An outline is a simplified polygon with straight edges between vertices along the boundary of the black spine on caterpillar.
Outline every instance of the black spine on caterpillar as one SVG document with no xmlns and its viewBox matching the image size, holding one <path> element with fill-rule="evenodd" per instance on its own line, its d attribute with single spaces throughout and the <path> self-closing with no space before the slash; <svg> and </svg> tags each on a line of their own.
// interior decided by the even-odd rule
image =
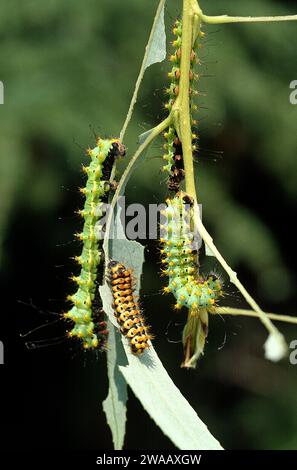
<svg viewBox="0 0 297 470">
<path fill-rule="evenodd" d="M 173 161 L 174 163 L 171 168 L 171 172 L 168 181 L 168 187 L 169 191 L 173 191 L 177 194 L 180 190 L 180 185 L 184 178 L 185 173 L 184 171 L 183 152 L 181 143 L 179 139 L 176 135 L 173 141 Z"/>
<path fill-rule="evenodd" d="M 87 153 L 91 159 L 91 164 L 83 169 L 87 176 L 86 186 L 80 190 L 85 196 L 85 202 L 83 210 L 77 211 L 84 219 L 83 231 L 75 236 L 83 243 L 81 255 L 75 258 L 81 268 L 79 276 L 72 276 L 72 280 L 76 283 L 78 287 L 76 292 L 72 295 L 68 296 L 68 300 L 72 302 L 73 306 L 68 312 L 64 314 L 64 318 L 72 320 L 75 326 L 67 333 L 71 337 L 75 337 L 81 339 L 84 348 L 96 348 L 102 346 L 102 335 L 98 335 L 98 329 L 94 322 L 94 301 L 96 292 L 98 269 L 101 259 L 101 253 L 99 250 L 99 241 L 95 231 L 95 226 L 98 221 L 104 214 L 103 203 L 106 199 L 110 186 L 110 177 L 114 161 L 116 157 L 125 155 L 125 148 L 121 142 L 117 139 L 97 139 L 97 147 L 88 150 Z"/>
<path fill-rule="evenodd" d="M 113 297 L 113 304 L 114 314 L 120 327 L 120 332 L 129 340 L 131 351 L 132 353 L 137 355 L 143 353 L 145 349 L 149 348 L 149 340 L 153 338 L 149 333 L 150 327 L 146 325 L 145 321 L 135 297 L 134 290 L 134 284 L 132 276 L 132 271 L 117 261 L 111 260 L 108 265 L 109 281 Z"/>
</svg>

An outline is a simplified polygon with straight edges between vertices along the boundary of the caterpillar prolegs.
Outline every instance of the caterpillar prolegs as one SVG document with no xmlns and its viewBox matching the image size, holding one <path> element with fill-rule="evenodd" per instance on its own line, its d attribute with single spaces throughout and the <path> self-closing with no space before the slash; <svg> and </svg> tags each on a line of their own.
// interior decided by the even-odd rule
<svg viewBox="0 0 297 470">
<path fill-rule="evenodd" d="M 96 325 L 95 323 L 98 312 L 95 315 L 94 308 L 94 302 L 96 290 L 96 284 L 98 265 L 100 264 L 101 254 L 99 247 L 99 241 L 95 234 L 95 224 L 104 214 L 103 201 L 105 201 L 110 187 L 109 181 L 112 168 L 115 158 L 125 155 L 125 146 L 117 139 L 102 139 L 98 138 L 96 142 L 96 147 L 92 149 L 88 149 L 87 153 L 91 159 L 89 166 L 84 166 L 83 169 L 87 176 L 86 186 L 79 191 L 85 196 L 84 208 L 77 213 L 84 219 L 83 231 L 75 235 L 83 243 L 81 255 L 75 258 L 77 262 L 81 267 L 79 276 L 72 276 L 72 280 L 78 285 L 77 291 L 73 294 L 68 296 L 66 299 L 72 302 L 73 306 L 63 317 L 74 321 L 74 326 L 68 333 L 69 336 L 79 338 L 82 342 L 84 349 L 101 347 L 104 337 L 104 321 L 102 312 L 101 311 Z"/>
<path fill-rule="evenodd" d="M 190 309 L 206 308 L 211 309 L 215 304 L 219 297 L 223 295 L 221 282 L 213 274 L 206 278 L 200 274 L 198 269 L 197 252 L 193 245 L 194 237 L 191 227 L 191 205 L 187 204 L 188 200 L 187 196 L 183 193 L 179 193 L 172 199 L 167 199 L 167 208 L 162 212 L 167 220 L 167 224 L 162 226 L 163 236 L 160 241 L 164 245 L 161 251 L 162 257 L 162 263 L 167 265 L 163 272 L 168 276 L 169 280 L 168 286 L 163 289 L 167 293 L 171 292 L 175 297 L 176 301 L 175 309 L 179 309 L 184 306 Z"/>
<path fill-rule="evenodd" d="M 124 265 L 116 261 L 110 261 L 108 266 L 109 274 L 109 280 L 113 296 L 113 307 L 115 316 L 120 327 L 120 331 L 129 341 L 131 350 L 133 354 L 142 354 L 149 346 L 149 340 L 153 338 L 149 333 L 149 328 L 146 324 L 135 297 L 131 270 L 126 268 Z"/>
</svg>

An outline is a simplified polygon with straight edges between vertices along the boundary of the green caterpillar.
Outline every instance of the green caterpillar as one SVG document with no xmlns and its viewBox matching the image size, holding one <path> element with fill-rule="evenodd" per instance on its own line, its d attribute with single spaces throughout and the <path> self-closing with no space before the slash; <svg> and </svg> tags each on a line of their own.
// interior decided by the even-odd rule
<svg viewBox="0 0 297 470">
<path fill-rule="evenodd" d="M 166 162 L 163 166 L 162 170 L 169 174 L 168 185 L 168 189 L 177 193 L 180 189 L 180 184 L 184 177 L 183 161 L 182 146 L 177 134 L 173 125 L 172 124 L 164 134 L 166 141 L 164 145 L 166 152 L 163 156 L 163 160 Z M 181 51 L 182 31 L 182 22 L 177 20 L 173 29 L 173 33 L 176 37 L 172 44 L 175 49 L 174 53 L 170 56 L 169 60 L 174 64 L 171 70 L 168 74 L 170 80 L 170 84 L 166 91 L 169 96 L 168 102 L 165 104 L 166 110 L 171 111 L 179 92 L 180 68 Z M 193 47 L 190 59 L 190 107 L 192 112 L 196 110 L 197 106 L 193 102 L 192 97 L 197 93 L 193 88 L 193 81 L 199 77 L 194 72 L 194 67 L 197 62 L 195 50 L 198 46 L 196 41 Z M 198 136 L 194 133 L 192 134 L 193 148 L 193 152 L 197 152 L 198 148 Z M 194 125 L 197 123 L 191 116 L 191 124 Z M 205 33 L 199 32 L 199 38 L 203 37 Z"/>
<path fill-rule="evenodd" d="M 117 139 L 107 139 L 105 140 L 98 138 L 96 142 L 96 147 L 92 149 L 88 149 L 87 154 L 91 157 L 91 162 L 89 166 L 84 166 L 83 169 L 87 176 L 86 186 L 79 191 L 86 197 L 83 210 L 79 210 L 78 213 L 84 220 L 83 231 L 75 235 L 83 244 L 81 255 L 75 258 L 81 269 L 79 276 L 72 276 L 72 280 L 78 285 L 77 291 L 73 295 L 69 295 L 66 299 L 72 302 L 73 306 L 68 312 L 64 314 L 64 318 L 72 320 L 75 326 L 67 333 L 71 337 L 75 337 L 80 338 L 85 349 L 99 347 L 101 342 L 101 336 L 98 332 L 98 329 L 94 322 L 94 317 L 92 309 L 95 297 L 96 287 L 97 270 L 101 257 L 101 253 L 98 248 L 99 242 L 95 234 L 95 223 L 104 215 L 103 202 L 107 200 L 107 195 L 110 188 L 110 183 L 109 181 L 114 161 L 116 157 L 125 155 L 125 146 Z"/>
<path fill-rule="evenodd" d="M 181 21 L 177 20 L 173 29 L 173 33 L 176 37 L 172 44 L 175 49 L 175 53 L 170 56 L 169 60 L 174 63 L 172 68 L 168 75 L 170 79 L 170 84 L 166 92 L 169 96 L 168 102 L 165 104 L 165 108 L 170 112 L 177 96 L 179 92 L 180 66 L 180 51 L 182 30 L 182 26 Z M 173 143 L 176 136 L 174 127 L 170 126 L 167 132 L 164 133 L 164 136 L 167 142 L 165 143 L 164 147 L 166 151 L 165 155 L 163 157 L 166 163 L 163 167 L 163 170 L 171 175 L 172 168 L 174 165 L 174 148 Z"/>
<path fill-rule="evenodd" d="M 172 199 L 166 199 L 167 207 L 161 214 L 167 218 L 167 224 L 160 227 L 164 232 L 164 237 L 160 240 L 163 245 L 161 252 L 163 256 L 162 262 L 168 266 L 163 271 L 169 278 L 169 283 L 164 289 L 165 294 L 170 292 L 176 297 L 176 303 L 175 308 L 179 309 L 183 306 L 193 310 L 201 308 L 211 309 L 215 304 L 219 297 L 223 295 L 221 282 L 213 274 L 206 278 L 199 274 L 197 258 L 197 252 L 193 247 L 193 241 L 194 237 L 190 227 L 191 209 L 187 196 L 183 193 L 179 193 Z"/>
</svg>

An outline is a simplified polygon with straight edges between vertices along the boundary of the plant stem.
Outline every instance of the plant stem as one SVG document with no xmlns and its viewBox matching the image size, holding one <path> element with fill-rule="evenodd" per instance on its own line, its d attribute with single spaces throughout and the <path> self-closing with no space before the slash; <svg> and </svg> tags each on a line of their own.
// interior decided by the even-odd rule
<svg viewBox="0 0 297 470">
<path fill-rule="evenodd" d="M 159 20 L 159 17 L 163 8 L 164 8 L 165 0 L 160 0 L 160 2 L 156 12 L 152 28 L 150 34 L 148 42 L 145 49 L 145 52 L 140 70 L 135 86 L 135 87 L 126 118 L 121 130 L 120 135 L 120 140 L 123 141 L 126 131 L 132 116 L 134 107 L 136 103 L 140 86 L 146 69 L 148 65 L 147 62 L 148 57 L 151 46 L 155 32 L 156 25 Z"/>
<path fill-rule="evenodd" d="M 202 22 L 210 24 L 215 24 L 238 23 L 245 23 L 268 22 L 291 21 L 297 21 L 297 15 L 278 16 L 258 17 L 254 17 L 250 16 L 246 17 L 234 17 L 226 15 L 214 16 L 210 16 L 202 14 L 200 15 Z"/>
<path fill-rule="evenodd" d="M 204 226 L 201 219 L 199 207 L 197 203 L 195 203 L 194 208 L 194 224 L 202 238 L 205 243 L 222 266 L 226 272 L 229 276 L 230 280 L 237 288 L 254 311 L 256 311 L 260 320 L 271 334 L 279 334 L 278 329 L 275 327 L 267 316 L 248 292 L 238 278 L 236 272 L 230 267 L 214 244 L 212 238 Z"/>
<path fill-rule="evenodd" d="M 113 219 L 114 209 L 117 202 L 121 194 L 124 189 L 129 177 L 132 168 L 142 153 L 151 142 L 162 132 L 171 124 L 172 118 L 171 114 L 155 127 L 151 131 L 146 140 L 139 146 L 137 150 L 133 156 L 130 160 L 122 175 L 110 205 L 110 209 L 108 217 L 106 224 L 105 240 L 107 243 L 104 242 L 104 248 L 106 259 L 109 259 L 109 244 L 108 242 L 110 234 L 111 224 Z"/>
<path fill-rule="evenodd" d="M 269 22 L 292 21 L 297 21 L 297 15 L 274 16 L 256 17 L 249 16 L 245 17 L 238 16 L 238 17 L 231 16 L 225 15 L 213 16 L 205 15 L 199 5 L 199 0 L 191 0 L 195 13 L 199 16 L 202 22 L 210 24 L 215 24 L 238 23 L 244 23 Z"/>
<path fill-rule="evenodd" d="M 195 23 L 195 34 L 199 33 L 201 21 L 209 22 L 211 17 L 204 15 L 197 0 L 183 0 L 183 20 L 182 35 L 181 58 L 180 92 L 173 109 L 177 113 L 173 115 L 174 121 L 178 120 L 176 128 L 180 131 L 180 137 L 182 142 L 185 174 L 185 183 L 186 191 L 194 200 L 194 216 L 193 214 L 194 228 L 197 230 L 204 242 L 210 249 L 229 276 L 231 282 L 236 286 L 250 306 L 255 311 L 262 322 L 271 334 L 280 334 L 267 315 L 261 309 L 239 280 L 235 271 L 232 270 L 214 244 L 212 238 L 203 225 L 200 215 L 195 186 L 194 169 L 192 154 L 192 139 L 189 104 L 189 81 L 190 57 L 193 41 L 193 23 Z"/>
<path fill-rule="evenodd" d="M 194 174 L 194 168 L 192 152 L 192 136 L 190 112 L 189 90 L 190 86 L 190 59 L 193 41 L 193 24 L 194 12 L 192 8 L 192 0 L 183 0 L 182 32 L 181 59 L 179 89 L 179 95 L 173 107 L 173 114 L 175 121 L 177 117 L 176 127 L 180 134 L 180 139 L 182 143 L 184 167 L 185 171 L 185 188 L 187 193 L 196 200 L 197 199 L 196 192 Z"/>
<path fill-rule="evenodd" d="M 214 314 L 229 315 L 238 315 L 243 316 L 254 317 L 259 318 L 259 314 L 256 312 L 252 310 L 234 308 L 226 307 L 216 307 Z M 297 324 L 297 317 L 286 315 L 281 315 L 273 313 L 266 313 L 267 317 L 273 320 L 278 321 Z"/>
</svg>

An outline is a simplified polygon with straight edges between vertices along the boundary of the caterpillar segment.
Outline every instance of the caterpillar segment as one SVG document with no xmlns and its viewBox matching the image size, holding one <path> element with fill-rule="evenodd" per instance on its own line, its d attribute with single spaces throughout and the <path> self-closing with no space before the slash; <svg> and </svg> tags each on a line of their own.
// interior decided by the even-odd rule
<svg viewBox="0 0 297 470">
<path fill-rule="evenodd" d="M 146 349 L 150 347 L 149 341 L 153 336 L 149 334 L 150 328 L 146 323 L 140 309 L 134 293 L 134 286 L 132 274 L 132 271 L 119 262 L 112 260 L 108 264 L 109 280 L 113 297 L 113 304 L 114 314 L 120 327 L 120 331 L 129 341 L 131 352 L 136 355 L 142 354 Z"/>
<path fill-rule="evenodd" d="M 167 224 L 161 227 L 163 234 L 161 241 L 163 246 L 161 251 L 162 257 L 162 263 L 166 266 L 162 273 L 168 276 L 168 286 L 164 288 L 165 293 L 172 293 L 176 300 L 175 308 L 179 309 L 186 306 L 188 309 L 209 308 L 214 307 L 217 301 L 223 294 L 221 281 L 213 275 L 206 278 L 199 273 L 199 267 L 197 257 L 197 250 L 195 250 L 193 233 L 191 229 L 191 206 L 185 203 L 185 198 L 184 193 L 178 193 L 175 197 L 166 201 L 167 206 L 163 214 L 167 220 Z"/>
<path fill-rule="evenodd" d="M 185 177 L 184 169 L 182 144 L 173 124 L 164 132 L 164 137 L 166 141 L 164 145 L 165 152 L 163 156 L 164 164 L 162 169 L 168 176 L 167 182 L 168 190 L 172 193 L 178 193 L 181 189 L 181 184 Z M 175 38 L 172 44 L 174 51 L 169 58 L 173 65 L 168 75 L 170 82 L 166 92 L 169 97 L 165 107 L 170 113 L 179 93 L 180 68 L 181 52 L 182 30 L 182 21 L 176 20 L 173 30 Z M 190 87 L 189 92 L 190 98 L 191 120 L 191 126 L 195 126 L 198 122 L 192 118 L 192 114 L 197 108 L 194 102 L 193 97 L 199 93 L 194 88 L 194 82 L 198 77 L 194 70 L 196 62 L 198 62 L 195 50 L 197 49 L 199 40 L 204 34 L 200 32 L 191 52 L 190 61 Z M 193 132 L 192 139 L 193 153 L 197 155 L 199 144 L 199 138 L 197 134 Z"/>
<path fill-rule="evenodd" d="M 72 308 L 64 314 L 64 318 L 71 321 L 75 324 L 68 333 L 68 336 L 80 339 L 84 349 L 97 348 L 102 346 L 103 339 L 106 339 L 106 334 L 102 334 L 105 328 L 103 319 L 99 319 L 94 316 L 93 307 L 97 285 L 96 281 L 98 272 L 98 267 L 101 260 L 101 252 L 99 246 L 99 241 L 95 233 L 95 226 L 98 221 L 103 216 L 105 211 L 103 203 L 107 200 L 108 193 L 110 189 L 110 184 L 109 180 L 114 162 L 116 158 L 125 156 L 125 146 L 117 139 L 102 139 L 98 138 L 96 142 L 96 147 L 92 149 L 88 149 L 87 153 L 91 160 L 89 165 L 82 168 L 87 177 L 86 186 L 79 191 L 85 196 L 84 208 L 78 211 L 79 215 L 83 218 L 83 231 L 75 235 L 82 243 L 82 250 L 80 255 L 75 257 L 76 262 L 80 267 L 80 272 L 78 276 L 72 276 L 73 282 L 77 285 L 77 289 L 75 293 L 66 298 L 73 304 Z M 102 330 L 100 334 L 100 327 Z"/>
</svg>

